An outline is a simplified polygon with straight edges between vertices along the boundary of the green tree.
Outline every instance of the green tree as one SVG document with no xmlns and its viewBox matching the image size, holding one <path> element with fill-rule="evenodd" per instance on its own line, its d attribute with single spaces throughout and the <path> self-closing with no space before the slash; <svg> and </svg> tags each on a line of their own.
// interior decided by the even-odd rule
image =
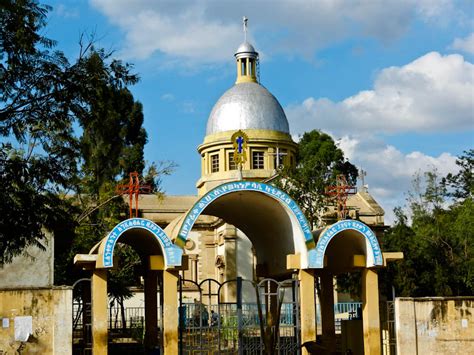
<svg viewBox="0 0 474 355">
<path fill-rule="evenodd" d="M 460 171 L 456 174 L 449 173 L 443 180 L 443 185 L 448 191 L 448 195 L 455 198 L 459 199 L 474 198 L 474 149 L 469 149 L 471 150 L 464 151 L 462 155 L 457 158 L 456 163 L 460 167 Z"/>
<path fill-rule="evenodd" d="M 293 198 L 299 204 L 306 216 L 312 228 L 320 227 L 322 223 L 321 217 L 327 205 L 327 200 L 325 196 L 325 191 L 326 187 L 335 183 L 336 176 L 339 174 L 344 174 L 349 184 L 355 185 L 357 180 L 358 173 L 357 168 L 344 158 L 344 154 L 342 150 L 338 148 L 333 139 L 329 135 L 317 130 L 304 133 L 299 142 L 296 160 L 296 168 L 288 167 L 282 172 L 277 184 Z"/>
<path fill-rule="evenodd" d="M 135 84 L 139 78 L 130 72 L 130 66 L 111 59 L 109 54 L 89 46 L 88 53 L 81 57 L 77 64 L 78 71 L 82 72 L 83 82 L 79 98 L 75 102 L 74 111 L 82 130 L 82 134 L 78 141 L 80 161 L 79 172 L 72 199 L 74 203 L 83 213 L 76 217 L 77 225 L 70 231 L 58 237 L 56 254 L 62 256 L 57 259 L 56 280 L 63 283 L 71 283 L 73 256 L 78 253 L 86 253 L 116 225 L 125 215 L 126 206 L 116 191 L 116 185 L 121 181 L 127 181 L 129 172 L 134 171 L 142 173 L 145 165 L 143 151 L 147 138 L 146 130 L 142 127 L 143 121 L 142 105 L 135 101 L 127 86 Z M 126 287 L 133 283 L 133 279 L 127 279 L 129 275 L 123 272 L 116 272 L 111 290 L 116 293 L 121 279 L 122 295 L 116 294 L 117 298 L 128 294 Z M 137 263 L 135 259 L 130 259 L 131 264 Z M 133 254 L 127 253 L 126 257 Z"/>
<path fill-rule="evenodd" d="M 472 195 L 469 194 L 469 180 L 466 170 L 472 162 L 472 155 L 467 154 L 460 157 L 457 162 L 461 169 L 457 174 L 450 174 L 445 178 L 441 179 L 436 171 L 427 172 L 423 176 L 419 175 L 415 176 L 413 188 L 409 195 L 409 208 L 406 213 L 400 208 L 395 209 L 396 221 L 394 225 L 385 235 L 382 242 L 383 248 L 387 251 L 404 251 L 404 260 L 389 265 L 387 272 L 388 283 L 394 286 L 398 296 L 445 296 L 472 295 L 474 291 L 474 210 Z M 465 197 L 454 202 L 450 199 L 452 196 Z M 407 214 L 412 218 L 409 226 Z"/>
<path fill-rule="evenodd" d="M 72 208 L 66 199 L 61 197 L 71 185 L 77 173 L 77 142 L 73 135 L 70 97 L 77 86 L 75 72 L 61 52 L 53 50 L 55 42 L 41 35 L 46 22 L 46 15 L 49 7 L 27 0 L 18 1 L 6 0 L 0 4 L 0 135 L 2 139 L 0 146 L 0 209 L 2 213 L 0 217 L 0 265 L 6 262 L 30 245 L 43 246 L 46 242 L 44 228 L 51 229 L 70 213 Z"/>
</svg>

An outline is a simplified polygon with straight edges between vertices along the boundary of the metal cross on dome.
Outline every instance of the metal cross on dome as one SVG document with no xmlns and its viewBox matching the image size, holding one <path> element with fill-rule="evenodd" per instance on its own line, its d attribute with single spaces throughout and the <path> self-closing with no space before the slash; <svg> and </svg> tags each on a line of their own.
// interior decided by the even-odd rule
<svg viewBox="0 0 474 355">
<path fill-rule="evenodd" d="M 120 195 L 124 195 L 129 194 L 129 206 L 130 218 L 133 218 L 133 197 L 135 197 L 135 217 L 138 217 L 138 200 L 140 193 L 151 193 L 151 186 L 147 185 L 140 185 L 140 181 L 138 172 L 131 172 L 129 175 L 130 179 L 128 184 L 121 184 L 117 185 L 116 189 L 116 193 Z"/>
</svg>

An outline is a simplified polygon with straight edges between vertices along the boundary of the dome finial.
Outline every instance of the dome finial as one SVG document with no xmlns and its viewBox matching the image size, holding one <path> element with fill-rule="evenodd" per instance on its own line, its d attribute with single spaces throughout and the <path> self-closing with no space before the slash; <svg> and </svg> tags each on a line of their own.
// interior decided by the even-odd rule
<svg viewBox="0 0 474 355">
<path fill-rule="evenodd" d="M 247 42 L 247 32 L 248 22 L 248 18 L 245 16 L 243 16 L 243 24 L 244 38 L 244 42 Z"/>
<path fill-rule="evenodd" d="M 248 24 L 248 18 L 244 16 L 242 20 L 243 26 L 244 37 L 244 41 L 239 47 L 235 55 L 237 62 L 237 78 L 236 83 L 249 82 L 258 82 L 257 68 L 258 58 L 258 54 L 250 43 L 247 42 Z"/>
</svg>

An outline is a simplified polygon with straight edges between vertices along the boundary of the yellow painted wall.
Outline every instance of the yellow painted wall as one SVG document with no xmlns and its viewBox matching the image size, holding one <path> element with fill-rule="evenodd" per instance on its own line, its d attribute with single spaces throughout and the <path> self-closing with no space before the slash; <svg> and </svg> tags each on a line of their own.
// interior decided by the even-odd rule
<svg viewBox="0 0 474 355">
<path fill-rule="evenodd" d="M 397 343 L 398 354 L 428 354 L 432 355 L 439 354 L 474 354 L 474 297 L 460 297 L 450 298 L 435 297 L 431 298 L 397 298 L 395 302 L 395 316 Z"/>
<path fill-rule="evenodd" d="M 22 289 L 0 290 L 0 354 L 4 355 L 23 354 L 39 354 L 43 355 L 56 354 L 67 355 L 72 353 L 72 289 L 65 287 L 56 287 L 54 288 Z M 15 340 L 15 321 L 24 316 L 32 316 L 32 333 L 26 342 Z M 8 324 L 8 327 L 3 327 Z"/>
<path fill-rule="evenodd" d="M 248 136 L 247 149 L 246 147 L 247 161 L 243 164 L 242 178 L 246 180 L 255 181 L 261 181 L 275 175 L 274 154 L 277 147 L 285 151 L 287 155 L 283 157 L 283 162 L 287 166 L 296 161 L 296 145 L 289 134 L 277 131 L 257 129 L 246 129 L 245 132 Z M 234 151 L 231 138 L 235 131 L 225 131 L 206 136 L 203 143 L 198 147 L 198 151 L 202 159 L 202 174 L 196 185 L 198 189 L 198 195 L 202 195 L 219 185 L 226 182 L 240 180 L 240 173 L 236 170 L 229 170 L 228 157 L 229 153 Z M 264 154 L 264 169 L 252 169 L 252 151 L 262 151 Z M 219 154 L 219 172 L 211 172 L 211 162 L 210 155 Z"/>
</svg>

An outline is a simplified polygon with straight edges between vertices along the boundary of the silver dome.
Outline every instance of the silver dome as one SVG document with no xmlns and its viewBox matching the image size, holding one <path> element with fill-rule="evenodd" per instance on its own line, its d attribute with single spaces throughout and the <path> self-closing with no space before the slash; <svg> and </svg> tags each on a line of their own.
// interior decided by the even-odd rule
<svg viewBox="0 0 474 355">
<path fill-rule="evenodd" d="M 255 49 L 251 44 L 246 41 L 240 45 L 235 54 L 234 54 L 237 59 L 244 58 L 258 58 L 258 54 Z"/>
<path fill-rule="evenodd" d="M 281 106 L 277 100 L 269 91 L 259 84 L 251 82 L 237 84 L 224 93 L 214 106 L 208 119 L 207 126 L 206 135 L 227 131 L 232 131 L 240 129 L 258 129 L 271 130 L 289 133 L 289 125 L 285 114 Z"/>
<path fill-rule="evenodd" d="M 249 43 L 247 42 L 243 42 L 239 47 L 236 52 L 236 54 L 241 53 L 256 53 L 256 51 L 254 47 Z"/>
</svg>

